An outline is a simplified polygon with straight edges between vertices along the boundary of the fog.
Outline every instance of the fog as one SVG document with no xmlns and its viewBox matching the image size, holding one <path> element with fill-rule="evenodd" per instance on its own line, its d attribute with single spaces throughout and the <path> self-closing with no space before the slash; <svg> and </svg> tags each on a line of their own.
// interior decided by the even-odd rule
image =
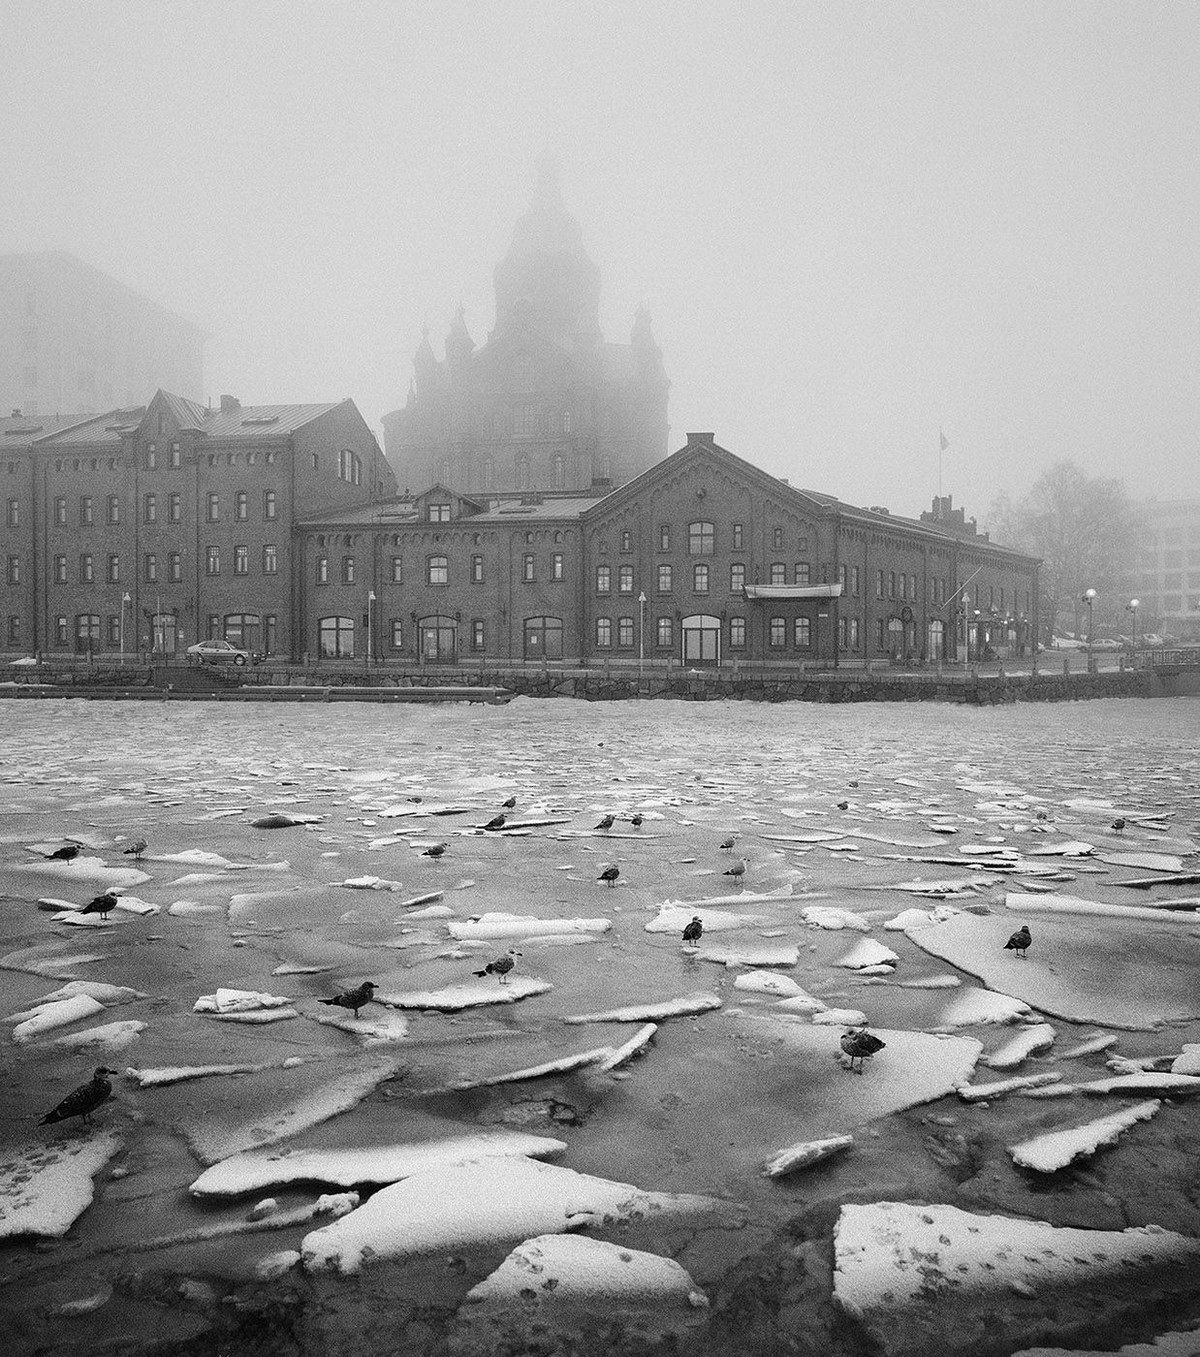
<svg viewBox="0 0 1200 1357">
<path fill-rule="evenodd" d="M 301 4 L 293 0 L 71 3 L 16 0 L 5 9 L 5 78 L 0 87 L 7 181 L 0 251 L 67 249 L 208 330 L 206 397 L 230 391 L 248 402 L 354 399 L 372 426 L 403 402 L 424 324 L 438 353 L 459 302 L 476 345 L 494 324 L 492 272 L 533 192 L 538 156 L 549 148 L 560 163 L 563 196 L 601 273 L 604 337 L 626 343 L 636 307 L 648 306 L 670 379 L 671 448 L 691 429 L 713 430 L 723 446 L 795 484 L 914 514 L 938 491 L 940 428 L 943 490 L 981 519 L 999 490 L 1020 494 L 1053 462 L 1069 456 L 1092 474 L 1122 477 L 1134 496 L 1196 496 L 1200 353 L 1200 190 L 1198 180 L 1200 10 L 1193 5 L 1112 3 L 696 4 L 403 3 Z"/>
</svg>

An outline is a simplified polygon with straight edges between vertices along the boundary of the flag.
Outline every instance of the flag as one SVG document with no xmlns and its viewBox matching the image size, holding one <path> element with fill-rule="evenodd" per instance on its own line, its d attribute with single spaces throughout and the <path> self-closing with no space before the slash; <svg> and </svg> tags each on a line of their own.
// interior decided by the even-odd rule
<svg viewBox="0 0 1200 1357">
<path fill-rule="evenodd" d="M 944 452 L 949 445 L 949 443 L 941 429 L 939 427 L 939 434 L 940 450 Z"/>
</svg>

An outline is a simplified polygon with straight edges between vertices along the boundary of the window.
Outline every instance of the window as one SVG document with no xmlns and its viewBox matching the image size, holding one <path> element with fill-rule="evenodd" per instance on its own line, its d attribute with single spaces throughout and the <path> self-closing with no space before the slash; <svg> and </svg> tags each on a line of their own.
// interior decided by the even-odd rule
<svg viewBox="0 0 1200 1357">
<path fill-rule="evenodd" d="M 885 595 L 885 572 L 882 570 L 878 570 L 876 584 L 876 599 L 884 599 Z"/>
<path fill-rule="evenodd" d="M 709 567 L 705 564 L 698 564 L 693 567 L 693 589 L 695 593 L 707 594 L 709 590 Z"/>
<path fill-rule="evenodd" d="M 634 569 L 632 565 L 621 565 L 618 572 L 618 593 L 623 594 L 632 594 L 634 590 Z"/>
<path fill-rule="evenodd" d="M 538 413 L 534 406 L 522 405 L 515 408 L 513 415 L 513 432 L 515 436 L 527 437 L 536 434 L 538 430 Z"/>
<path fill-rule="evenodd" d="M 107 522 L 111 525 L 115 525 L 120 523 L 120 498 L 116 495 L 109 495 L 107 499 L 107 507 L 106 514 Z"/>
<path fill-rule="evenodd" d="M 181 493 L 171 493 L 168 497 L 168 521 L 172 523 L 179 523 L 181 520 L 182 498 Z"/>
<path fill-rule="evenodd" d="M 67 501 L 65 497 L 56 497 L 54 505 L 54 520 L 57 525 L 65 526 L 67 522 Z"/>
<path fill-rule="evenodd" d="M 596 592 L 599 594 L 607 594 L 611 592 L 611 568 L 606 565 L 601 565 L 596 567 Z"/>
<path fill-rule="evenodd" d="M 60 615 L 55 617 L 55 633 L 56 643 L 63 645 L 67 644 L 68 640 L 68 618 L 64 615 Z"/>
<path fill-rule="evenodd" d="M 146 469 L 151 470 L 156 469 L 157 463 L 156 448 L 154 444 L 148 444 L 146 451 Z"/>
<path fill-rule="evenodd" d="M 347 555 L 342 557 L 341 568 L 341 581 L 343 585 L 353 585 L 356 581 L 356 560 L 354 556 Z"/>
<path fill-rule="evenodd" d="M 7 621 L 7 638 L 8 642 L 14 644 L 19 643 L 20 637 L 20 618 L 16 615 L 9 615 Z"/>
<path fill-rule="evenodd" d="M 730 619 L 729 627 L 730 648 L 745 648 L 746 642 L 746 619 L 742 616 L 735 616 Z"/>
<path fill-rule="evenodd" d="M 427 504 L 427 522 L 451 522 L 451 504 L 447 502 L 439 502 Z"/>
<path fill-rule="evenodd" d="M 89 553 L 85 553 L 80 555 L 80 581 L 84 583 L 90 583 L 94 581 L 94 573 L 93 556 Z"/>
<path fill-rule="evenodd" d="M 596 619 L 596 648 L 610 648 L 612 643 L 612 623 L 610 618 L 602 617 Z"/>
<path fill-rule="evenodd" d="M 769 619 L 769 646 L 773 649 L 783 649 L 786 643 L 786 618 L 775 616 Z"/>
<path fill-rule="evenodd" d="M 689 524 L 689 555 L 696 556 L 705 556 L 712 555 L 714 551 L 715 528 L 713 523 L 705 521 L 696 521 Z"/>
<path fill-rule="evenodd" d="M 784 536 L 782 527 L 774 527 L 772 534 L 772 545 L 775 550 L 782 549 L 784 542 L 783 538 Z"/>
<path fill-rule="evenodd" d="M 100 615 L 84 614 L 76 617 L 76 650 L 90 652 L 98 647 L 100 639 Z"/>
<path fill-rule="evenodd" d="M 743 524 L 739 522 L 732 525 L 732 546 L 734 550 L 744 550 L 744 539 Z"/>
<path fill-rule="evenodd" d="M 246 521 L 248 518 L 248 493 L 244 491 L 237 491 L 235 497 L 235 521 Z"/>
<path fill-rule="evenodd" d="M 659 564 L 657 571 L 657 587 L 659 593 L 670 593 L 672 589 L 672 566 L 669 564 Z"/>
<path fill-rule="evenodd" d="M 355 485 L 361 484 L 361 458 L 350 449 L 341 449 L 339 453 L 339 465 L 338 474 L 339 478 Z M 272 461 L 274 455 L 268 454 L 268 463 Z"/>
<path fill-rule="evenodd" d="M 328 562 L 328 555 L 321 553 L 315 559 L 315 581 L 317 585 L 325 585 L 329 583 Z"/>
<path fill-rule="evenodd" d="M 473 583 L 484 583 L 484 557 L 480 554 L 472 555 L 471 562 L 471 578 Z"/>
<path fill-rule="evenodd" d="M 620 534 L 620 551 L 624 553 L 632 552 L 633 548 L 632 532 L 629 530 L 622 530 Z"/>
<path fill-rule="evenodd" d="M 565 458 L 560 454 L 556 454 L 553 459 L 553 487 L 556 489 L 564 489 L 566 481 Z"/>
<path fill-rule="evenodd" d="M 523 568 L 522 577 L 524 582 L 530 583 L 535 581 L 536 555 L 527 552 L 523 557 Z"/>
<path fill-rule="evenodd" d="M 811 570 L 809 562 L 799 562 L 795 564 L 794 575 L 794 582 L 797 586 L 806 587 L 810 585 Z"/>
<path fill-rule="evenodd" d="M 896 597 L 896 572 L 892 570 L 889 574 L 889 587 L 888 598 L 894 600 Z"/>
<path fill-rule="evenodd" d="M 234 549 L 234 576 L 248 576 L 249 550 L 247 545 L 236 545 Z"/>
<path fill-rule="evenodd" d="M 55 583 L 63 584 L 67 583 L 68 578 L 67 573 L 67 559 L 66 555 L 56 555 L 54 559 L 54 579 Z M 10 563 L 16 558 L 9 557 Z M 10 583 L 13 582 L 10 577 Z"/>
<path fill-rule="evenodd" d="M 390 581 L 394 584 L 403 584 L 403 571 L 402 558 L 398 556 L 391 557 Z"/>
<path fill-rule="evenodd" d="M 143 560 L 144 566 L 143 573 L 143 577 L 146 582 L 151 583 L 158 581 L 158 575 L 157 556 L 153 553 L 145 553 Z"/>
<path fill-rule="evenodd" d="M 793 619 L 793 644 L 796 649 L 804 649 L 811 648 L 811 619 L 803 616 L 798 616 Z"/>
<path fill-rule="evenodd" d="M 561 582 L 564 578 L 564 554 L 560 552 L 552 554 L 552 580 Z"/>
<path fill-rule="evenodd" d="M 109 614 L 106 619 L 107 634 L 106 639 L 108 646 L 114 647 L 121 645 L 121 629 L 120 624 L 121 620 L 119 614 Z"/>
<path fill-rule="evenodd" d="M 220 550 L 219 546 L 208 546 L 206 552 L 206 575 L 210 576 L 218 576 L 220 573 Z"/>
<path fill-rule="evenodd" d="M 263 491 L 263 516 L 264 520 L 269 521 L 275 520 L 277 516 L 277 500 L 276 491 L 272 489 L 268 489 Z"/>
<path fill-rule="evenodd" d="M 219 505 L 219 497 L 218 493 L 214 491 L 207 492 L 207 521 L 212 522 L 219 521 L 220 516 Z"/>
<path fill-rule="evenodd" d="M 431 586 L 442 586 L 449 585 L 448 558 L 444 556 L 430 556 L 427 562 L 427 584 Z"/>
<path fill-rule="evenodd" d="M 786 567 L 784 563 L 778 562 L 770 565 L 770 585 L 786 585 Z"/>
<path fill-rule="evenodd" d="M 79 522 L 81 526 L 89 526 L 93 524 L 94 520 L 93 501 L 91 496 L 82 496 L 80 499 L 80 507 Z"/>
<path fill-rule="evenodd" d="M 181 449 L 179 443 L 172 443 L 170 450 L 169 463 L 171 468 L 178 469 L 181 465 Z"/>
<path fill-rule="evenodd" d="M 403 649 L 403 624 L 401 620 L 393 619 L 391 623 L 390 650 L 399 651 Z"/>
<path fill-rule="evenodd" d="M 669 616 L 659 616 L 657 620 L 656 632 L 658 647 L 671 647 L 673 643 L 673 619 Z"/>
<path fill-rule="evenodd" d="M 530 487 L 530 464 L 527 456 L 523 455 L 517 459 L 516 468 L 518 489 L 525 490 Z"/>
<path fill-rule="evenodd" d="M 170 581 L 177 583 L 182 581 L 182 562 L 181 553 L 176 550 L 168 554 L 168 577 Z"/>
<path fill-rule="evenodd" d="M 157 521 L 157 499 L 155 493 L 146 493 L 144 496 L 143 509 L 143 521 L 146 523 L 153 523 Z"/>
<path fill-rule="evenodd" d="M 352 658 L 354 653 L 354 624 L 352 619 L 345 617 L 331 617 L 318 618 L 318 633 L 319 653 L 322 658 Z"/>
<path fill-rule="evenodd" d="M 15 555 L 9 555 L 7 559 L 7 580 L 8 584 L 13 585 L 20 583 L 20 557 Z"/>
<path fill-rule="evenodd" d="M 107 559 L 107 579 L 109 583 L 120 583 L 120 569 L 119 556 L 114 554 L 110 554 Z"/>
<path fill-rule="evenodd" d="M 632 616 L 623 616 L 618 619 L 618 646 L 628 648 L 634 645 L 634 622 Z"/>
<path fill-rule="evenodd" d="M 848 567 L 844 564 L 838 565 L 838 583 L 841 587 L 843 593 L 847 592 L 848 574 Z"/>
<path fill-rule="evenodd" d="M 850 592 L 853 597 L 858 597 L 860 593 L 860 568 L 857 566 L 853 566 L 850 571 Z M 913 595 L 915 598 L 915 589 Z"/>
<path fill-rule="evenodd" d="M 659 550 L 665 552 L 670 550 L 670 527 L 667 525 L 660 525 L 659 530 Z"/>
<path fill-rule="evenodd" d="M 730 567 L 730 580 L 729 587 L 731 593 L 743 591 L 745 585 L 745 574 L 746 568 L 744 563 L 733 563 Z"/>
<path fill-rule="evenodd" d="M 485 621 L 481 619 L 475 619 L 472 623 L 472 638 L 471 647 L 473 651 L 479 652 L 485 649 L 486 632 Z"/>
</svg>

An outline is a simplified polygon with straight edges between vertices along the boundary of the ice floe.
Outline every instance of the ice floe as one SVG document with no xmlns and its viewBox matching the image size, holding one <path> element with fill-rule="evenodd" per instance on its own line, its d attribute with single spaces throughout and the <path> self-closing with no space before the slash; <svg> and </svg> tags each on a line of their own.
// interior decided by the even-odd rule
<svg viewBox="0 0 1200 1357">
<path fill-rule="evenodd" d="M 796 944 L 778 943 L 748 939 L 723 943 L 704 943 L 697 953 L 700 960 L 723 965 L 730 968 L 742 966 L 751 967 L 795 967 L 799 961 L 799 948 Z"/>
<path fill-rule="evenodd" d="M 763 1172 L 766 1176 L 779 1177 L 793 1172 L 829 1157 L 853 1145 L 853 1135 L 845 1134 L 817 1140 L 798 1143 L 779 1152 L 764 1165 Z"/>
<path fill-rule="evenodd" d="M 360 1038 L 364 1045 L 371 1046 L 405 1040 L 408 1029 L 408 1020 L 398 1013 L 386 1013 L 356 1018 L 350 1013 L 316 1011 L 307 1015 L 318 1024 L 338 1029 Z"/>
<path fill-rule="evenodd" d="M 657 1032 L 658 1024 L 650 1022 L 645 1024 L 631 1037 L 625 1042 L 611 1049 L 608 1055 L 597 1063 L 596 1068 L 597 1072 L 606 1072 L 614 1070 L 622 1066 L 644 1051 Z"/>
<path fill-rule="evenodd" d="M 117 1052 L 130 1046 L 148 1026 L 147 1022 L 134 1020 L 123 1020 L 104 1024 L 75 1033 L 65 1034 L 48 1040 L 47 1045 L 64 1047 L 75 1050 L 89 1050 Z"/>
<path fill-rule="evenodd" d="M 815 905 L 804 908 L 801 912 L 801 916 L 805 923 L 813 927 L 831 930 L 850 929 L 869 933 L 871 924 L 859 914 L 840 907 Z"/>
<path fill-rule="evenodd" d="M 485 979 L 471 979 L 434 990 L 412 991 L 401 993 L 376 992 L 375 1001 L 398 1009 L 428 1010 L 450 1012 L 481 1006 L 511 1003 L 550 991 L 553 987 L 550 982 L 532 977 L 510 975 L 506 984 L 497 984 L 489 977 Z"/>
<path fill-rule="evenodd" d="M 1175 1097 L 1200 1093 L 1200 1077 L 1164 1071 L 1146 1071 L 1139 1074 L 1124 1074 L 1074 1085 L 1076 1090 L 1088 1094 L 1117 1094 L 1158 1093 Z"/>
<path fill-rule="evenodd" d="M 661 905 L 657 916 L 643 926 L 646 932 L 680 934 L 693 917 L 699 917 L 706 933 L 733 930 L 766 922 L 765 916 L 733 914 L 689 907 L 683 908 L 673 905 Z"/>
<path fill-rule="evenodd" d="M 1013 1023 L 1029 1013 L 1029 1005 L 1022 1001 L 994 991 L 971 987 L 961 990 L 936 1017 L 935 1024 L 939 1029 L 991 1024 Z"/>
<path fill-rule="evenodd" d="M 989 1100 L 1017 1091 L 1059 1083 L 1062 1077 L 1058 1072 L 1045 1071 L 1034 1075 L 1016 1076 L 1007 1079 L 992 1081 L 985 1084 L 963 1085 L 956 1090 L 961 1099 L 968 1102 L 977 1102 Z"/>
<path fill-rule="evenodd" d="M 536 1065 L 502 1073 L 455 1079 L 448 1084 L 448 1088 L 459 1091 L 508 1083 L 520 1082 L 552 1075 L 567 1073 L 604 1062 L 615 1053 L 611 1046 L 603 1046 L 566 1056 L 558 1057 Z"/>
<path fill-rule="evenodd" d="M 141 1088 L 158 1087 L 201 1078 L 225 1075 L 233 1075 L 258 1072 L 267 1067 L 260 1064 L 224 1064 L 201 1066 L 151 1068 L 147 1069 L 127 1068 L 124 1076 Z"/>
<path fill-rule="evenodd" d="M 1024 1348 L 1011 1354 L 1011 1357 L 1195 1357 L 1200 1351 L 1200 1328 L 1187 1331 L 1177 1330 L 1158 1335 L 1151 1342 L 1127 1344 L 1115 1349 L 1106 1350 L 1053 1347 Z"/>
<path fill-rule="evenodd" d="M 562 1022 L 573 1025 L 602 1022 L 658 1022 L 672 1017 L 693 1015 L 720 1008 L 723 1003 L 718 995 L 706 992 L 694 992 L 674 1000 L 631 1005 L 592 1013 L 563 1017 Z"/>
<path fill-rule="evenodd" d="M 274 1009 L 289 1006 L 292 1002 L 289 998 L 274 996 L 268 993 L 219 987 L 215 994 L 202 996 L 197 999 L 193 1007 L 195 1012 L 228 1014 L 233 1013 L 243 1013 L 261 1009 Z"/>
<path fill-rule="evenodd" d="M 105 1011 L 105 1005 L 85 992 L 57 1001 L 37 1005 L 31 1016 L 17 1023 L 12 1032 L 12 1039 L 15 1043 L 23 1044 L 33 1040 L 48 1031 L 93 1017 Z"/>
<path fill-rule="evenodd" d="M 459 940 L 489 940 L 579 933 L 596 934 L 608 932 L 612 926 L 611 920 L 601 917 L 595 918 L 547 919 L 496 912 L 447 925 L 450 935 Z"/>
<path fill-rule="evenodd" d="M 1049 1049 L 1056 1039 L 1056 1031 L 1051 1025 L 1042 1023 L 1029 1026 L 1020 1030 L 1001 1046 L 983 1057 L 982 1063 L 992 1068 L 1002 1070 L 1014 1068 L 1022 1063 L 1029 1055 Z"/>
<path fill-rule="evenodd" d="M 1121 1134 L 1135 1124 L 1149 1119 L 1157 1113 L 1163 1104 L 1155 1099 L 1144 1101 L 1083 1125 L 1043 1134 L 1009 1147 L 1009 1152 L 1016 1165 L 1045 1173 L 1054 1172 L 1079 1158 L 1093 1155 L 1100 1147 L 1115 1144 Z"/>
<path fill-rule="evenodd" d="M 516 1156 L 485 1158 L 421 1171 L 374 1194 L 364 1205 L 334 1223 L 303 1237 L 301 1252 L 305 1269 L 355 1273 L 366 1261 L 488 1246 L 600 1224 L 608 1226 L 636 1217 L 712 1210 L 711 1198 L 649 1192 L 633 1186 Z"/>
<path fill-rule="evenodd" d="M 90 1135 L 7 1151 L 0 1160 L 0 1237 L 31 1235 L 60 1238 L 93 1201 L 93 1176 L 122 1149 L 122 1141 L 114 1132 L 93 1131 Z"/>
<path fill-rule="evenodd" d="M 868 968 L 882 967 L 886 968 L 882 973 L 890 973 L 892 967 L 898 964 L 900 959 L 897 953 L 872 939 L 866 937 L 856 944 L 851 950 L 835 960 L 833 964 L 839 967 L 859 971 Z"/>
<path fill-rule="evenodd" d="M 750 971 L 736 977 L 734 981 L 734 989 L 772 995 L 783 998 L 789 998 L 802 995 L 804 991 L 791 977 L 768 971 Z"/>
<path fill-rule="evenodd" d="M 1146 906 L 1129 906 L 1059 894 L 1036 894 L 1020 892 L 1007 892 L 1004 898 L 1005 907 L 1016 912 L 1033 912 L 1090 915 L 1131 920 L 1152 920 L 1157 923 L 1172 922 L 1195 925 L 1197 921 L 1197 911 L 1190 909 L 1176 911 Z"/>
<path fill-rule="evenodd" d="M 273 1187 L 306 1182 L 345 1187 L 388 1185 L 420 1171 L 436 1171 L 438 1167 L 489 1157 L 520 1156 L 536 1159 L 555 1157 L 567 1149 L 565 1141 L 513 1131 L 483 1131 L 424 1142 L 277 1151 L 251 1151 L 238 1154 L 208 1167 L 188 1188 L 195 1197 L 239 1196 Z"/>
</svg>

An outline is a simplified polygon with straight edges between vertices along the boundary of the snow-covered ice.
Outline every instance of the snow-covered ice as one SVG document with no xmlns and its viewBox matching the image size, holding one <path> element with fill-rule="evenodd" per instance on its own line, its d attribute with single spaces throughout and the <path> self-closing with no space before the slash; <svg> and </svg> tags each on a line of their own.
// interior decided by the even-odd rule
<svg viewBox="0 0 1200 1357">
<path fill-rule="evenodd" d="M 66 1139 L 4 1151 L 0 1163 L 0 1238 L 24 1235 L 61 1237 L 94 1200 L 93 1178 L 123 1147 L 118 1134 L 101 1129 L 85 1137 Z"/>
<path fill-rule="evenodd" d="M 571 1024 L 610 1022 L 658 1022 L 672 1017 L 693 1015 L 720 1008 L 723 1003 L 718 995 L 708 992 L 694 992 L 672 1000 L 630 1005 L 618 1008 L 564 1017 L 563 1022 Z"/>
<path fill-rule="evenodd" d="M 1139 1122 L 1151 1119 L 1162 1106 L 1161 1100 L 1147 1100 L 1082 1125 L 1045 1133 L 1009 1147 L 1009 1152 L 1017 1165 L 1045 1173 L 1054 1172 L 1077 1159 L 1094 1154 L 1100 1147 L 1114 1144 L 1122 1133 Z"/>
</svg>

